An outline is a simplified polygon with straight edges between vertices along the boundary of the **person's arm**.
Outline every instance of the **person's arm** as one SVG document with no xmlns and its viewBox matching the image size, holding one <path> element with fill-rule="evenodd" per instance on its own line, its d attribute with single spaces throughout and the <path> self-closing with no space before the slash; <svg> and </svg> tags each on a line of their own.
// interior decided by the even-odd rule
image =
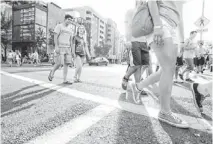
<svg viewBox="0 0 213 144">
<path fill-rule="evenodd" d="M 72 39 L 72 54 L 75 59 L 75 44 L 76 46 L 75 41 L 75 35 Z"/>
<path fill-rule="evenodd" d="M 179 14 L 180 12 L 180 22 L 178 26 L 178 30 L 180 43 L 184 44 L 184 29 L 183 18 L 182 11 L 183 13 L 183 8 L 181 7 Z"/>
<path fill-rule="evenodd" d="M 57 54 L 58 50 L 58 46 L 59 47 L 58 43 L 58 39 L 60 32 L 60 25 L 57 25 L 54 30 L 54 38 L 55 50 Z"/>
<path fill-rule="evenodd" d="M 91 58 L 91 57 L 88 47 L 88 46 L 85 42 L 85 50 L 87 55 L 90 60 Z"/>
<path fill-rule="evenodd" d="M 151 17 L 152 17 L 153 23 L 155 27 L 158 26 L 162 26 L 162 21 L 161 23 L 160 16 L 158 6 L 156 1 L 150 0 L 152 1 L 148 1 L 148 5 Z"/>
</svg>

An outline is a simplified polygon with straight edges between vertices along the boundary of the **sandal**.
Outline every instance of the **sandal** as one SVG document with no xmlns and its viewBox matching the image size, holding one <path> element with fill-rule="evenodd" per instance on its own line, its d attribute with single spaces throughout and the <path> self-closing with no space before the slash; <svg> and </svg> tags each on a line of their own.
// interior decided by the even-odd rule
<svg viewBox="0 0 213 144">
<path fill-rule="evenodd" d="M 64 84 L 68 84 L 69 85 L 73 84 L 73 83 L 69 81 L 66 81 L 62 83 Z"/>
<path fill-rule="evenodd" d="M 51 76 L 52 72 L 52 70 L 51 70 L 48 77 L 48 80 L 51 81 L 53 80 L 53 76 Z"/>
</svg>

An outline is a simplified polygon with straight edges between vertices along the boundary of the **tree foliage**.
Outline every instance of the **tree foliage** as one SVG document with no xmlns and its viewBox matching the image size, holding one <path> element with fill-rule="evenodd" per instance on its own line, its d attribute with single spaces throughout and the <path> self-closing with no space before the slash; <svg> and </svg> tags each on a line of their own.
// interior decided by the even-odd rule
<svg viewBox="0 0 213 144">
<path fill-rule="evenodd" d="M 42 54 L 46 52 L 46 32 L 43 30 L 45 29 L 43 29 L 40 27 L 39 27 L 36 32 L 36 40 L 35 38 L 36 42 L 36 46 L 38 49 L 39 53 L 43 53 Z"/>
<path fill-rule="evenodd" d="M 6 11 L 1 11 L 1 43 L 2 43 L 4 47 L 5 55 L 6 57 L 6 53 L 7 45 L 11 43 L 12 39 L 11 35 L 10 35 L 12 28 L 12 19 L 11 15 L 9 18 L 7 15 Z"/>
</svg>

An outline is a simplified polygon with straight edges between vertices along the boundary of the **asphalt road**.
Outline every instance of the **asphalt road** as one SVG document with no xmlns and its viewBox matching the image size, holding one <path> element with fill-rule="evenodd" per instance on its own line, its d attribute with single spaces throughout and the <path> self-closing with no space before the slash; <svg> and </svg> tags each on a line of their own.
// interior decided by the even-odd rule
<svg viewBox="0 0 213 144">
<path fill-rule="evenodd" d="M 33 68 L 2 68 L 2 71 L 9 73 L 1 73 L 1 121 L 2 135 L 1 140 L 3 144 L 11 144 L 34 143 L 42 144 L 47 143 L 53 144 L 58 142 L 60 144 L 66 143 L 71 144 L 151 144 L 159 143 L 162 144 L 172 143 L 177 144 L 201 144 L 199 143 L 210 144 L 212 141 L 212 129 L 205 127 L 212 127 L 212 102 L 211 98 L 207 98 L 203 103 L 204 109 L 204 114 L 201 119 L 192 102 L 192 95 L 188 88 L 188 84 L 178 85 L 174 85 L 171 103 L 172 110 L 176 113 L 187 117 L 194 120 L 193 127 L 186 129 L 179 129 L 158 121 L 146 107 L 150 107 L 156 109 L 160 108 L 158 102 L 152 96 L 143 96 L 142 99 L 143 102 L 142 107 L 132 104 L 132 99 L 125 99 L 125 94 L 120 85 L 127 66 L 117 65 L 111 65 L 107 67 L 103 66 L 98 67 L 94 66 L 85 66 L 82 73 L 82 79 L 83 83 L 77 83 L 72 85 L 66 86 L 62 84 L 62 69 L 56 72 L 53 82 L 50 83 L 47 78 L 50 68 Z M 197 76 L 194 80 L 203 82 L 207 82 L 209 78 Z M 68 78 L 72 80 L 74 73 L 74 69 L 70 68 Z M 198 120 L 204 120 L 208 124 L 200 126 Z M 148 115 L 143 115 L 142 112 L 150 114 Z"/>
</svg>

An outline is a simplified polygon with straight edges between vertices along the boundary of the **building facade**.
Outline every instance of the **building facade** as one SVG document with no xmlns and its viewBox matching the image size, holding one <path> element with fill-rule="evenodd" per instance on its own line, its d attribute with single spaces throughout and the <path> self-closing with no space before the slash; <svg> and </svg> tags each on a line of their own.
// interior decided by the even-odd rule
<svg viewBox="0 0 213 144">
<path fill-rule="evenodd" d="M 42 53 L 46 51 L 47 45 L 46 41 L 47 31 L 47 4 L 40 1 L 39 2 L 33 1 L 29 1 L 25 3 L 13 3 L 13 15 L 12 20 L 13 18 L 12 40 L 12 44 L 13 50 L 18 50 L 24 55 L 27 53 L 31 53 L 35 51 L 36 50 L 40 53 Z"/>
</svg>

